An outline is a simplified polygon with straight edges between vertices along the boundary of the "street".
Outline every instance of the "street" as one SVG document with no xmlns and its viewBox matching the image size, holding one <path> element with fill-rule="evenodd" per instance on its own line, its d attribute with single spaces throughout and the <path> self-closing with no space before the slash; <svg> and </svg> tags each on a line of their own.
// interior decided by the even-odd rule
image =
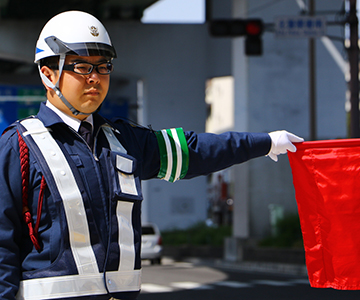
<svg viewBox="0 0 360 300">
<path fill-rule="evenodd" d="M 138 299 L 141 300 L 182 300 L 186 299 L 193 300 L 245 299 L 258 300 L 268 299 L 285 300 L 322 300 L 347 300 L 360 298 L 360 291 L 341 291 L 330 289 L 319 289 L 311 288 L 306 277 L 302 276 L 271 274 L 247 271 L 236 270 L 236 268 L 226 269 L 217 264 L 207 264 L 183 262 L 174 262 L 170 260 L 164 260 L 163 265 L 151 265 L 145 262 L 143 268 L 143 280 L 142 291 Z"/>
</svg>

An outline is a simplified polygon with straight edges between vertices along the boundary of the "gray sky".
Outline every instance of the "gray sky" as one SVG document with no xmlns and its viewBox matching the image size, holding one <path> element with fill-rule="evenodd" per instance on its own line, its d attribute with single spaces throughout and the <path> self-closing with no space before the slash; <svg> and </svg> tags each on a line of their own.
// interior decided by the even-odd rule
<svg viewBox="0 0 360 300">
<path fill-rule="evenodd" d="M 203 23 L 205 18 L 205 0 L 160 0 L 150 7 L 144 11 L 144 16 L 142 20 L 143 23 Z"/>
</svg>

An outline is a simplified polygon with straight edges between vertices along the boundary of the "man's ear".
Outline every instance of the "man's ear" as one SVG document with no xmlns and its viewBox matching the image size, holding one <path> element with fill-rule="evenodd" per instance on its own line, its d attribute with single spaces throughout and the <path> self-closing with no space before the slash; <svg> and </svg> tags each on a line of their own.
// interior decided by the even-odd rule
<svg viewBox="0 0 360 300">
<path fill-rule="evenodd" d="M 57 73 L 53 70 L 47 66 L 42 66 L 40 70 L 54 85 L 57 81 Z M 43 80 L 43 83 L 47 91 L 53 90 L 45 84 Z"/>
</svg>

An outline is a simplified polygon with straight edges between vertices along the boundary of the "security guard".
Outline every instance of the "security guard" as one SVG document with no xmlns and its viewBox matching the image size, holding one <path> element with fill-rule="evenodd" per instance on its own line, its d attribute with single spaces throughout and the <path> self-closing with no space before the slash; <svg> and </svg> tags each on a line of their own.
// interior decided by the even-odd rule
<svg viewBox="0 0 360 300">
<path fill-rule="evenodd" d="M 105 119 L 96 112 L 107 95 L 110 75 L 113 69 L 112 60 L 116 55 L 106 29 L 96 18 L 84 12 L 70 11 L 55 16 L 44 27 L 37 42 L 35 58 L 41 78 L 47 91 L 47 101 L 41 104 L 38 114 L 15 123 L 0 138 L 0 295 L 2 299 L 27 299 L 31 300 L 91 298 L 98 299 L 136 299 L 141 287 L 141 261 L 140 257 L 141 235 L 141 181 L 155 177 L 171 181 L 207 174 L 256 157 L 268 155 L 276 161 L 278 154 L 297 150 L 291 142 L 299 142 L 303 140 L 285 131 L 267 133 L 226 133 L 219 135 L 184 132 L 181 128 L 157 131 L 130 124 L 119 119 L 111 121 Z"/>
</svg>

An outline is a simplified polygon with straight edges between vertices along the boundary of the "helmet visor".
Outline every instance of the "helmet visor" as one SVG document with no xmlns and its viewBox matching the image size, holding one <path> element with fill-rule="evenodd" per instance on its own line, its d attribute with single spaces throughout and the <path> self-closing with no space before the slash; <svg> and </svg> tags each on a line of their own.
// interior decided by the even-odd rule
<svg viewBox="0 0 360 300">
<path fill-rule="evenodd" d="M 44 40 L 48 45 L 55 55 L 64 54 L 70 55 L 89 56 L 103 56 L 107 58 L 116 58 L 116 53 L 114 47 L 108 44 L 91 42 L 87 43 L 65 43 L 59 39 L 54 36 L 49 37 Z"/>
</svg>

